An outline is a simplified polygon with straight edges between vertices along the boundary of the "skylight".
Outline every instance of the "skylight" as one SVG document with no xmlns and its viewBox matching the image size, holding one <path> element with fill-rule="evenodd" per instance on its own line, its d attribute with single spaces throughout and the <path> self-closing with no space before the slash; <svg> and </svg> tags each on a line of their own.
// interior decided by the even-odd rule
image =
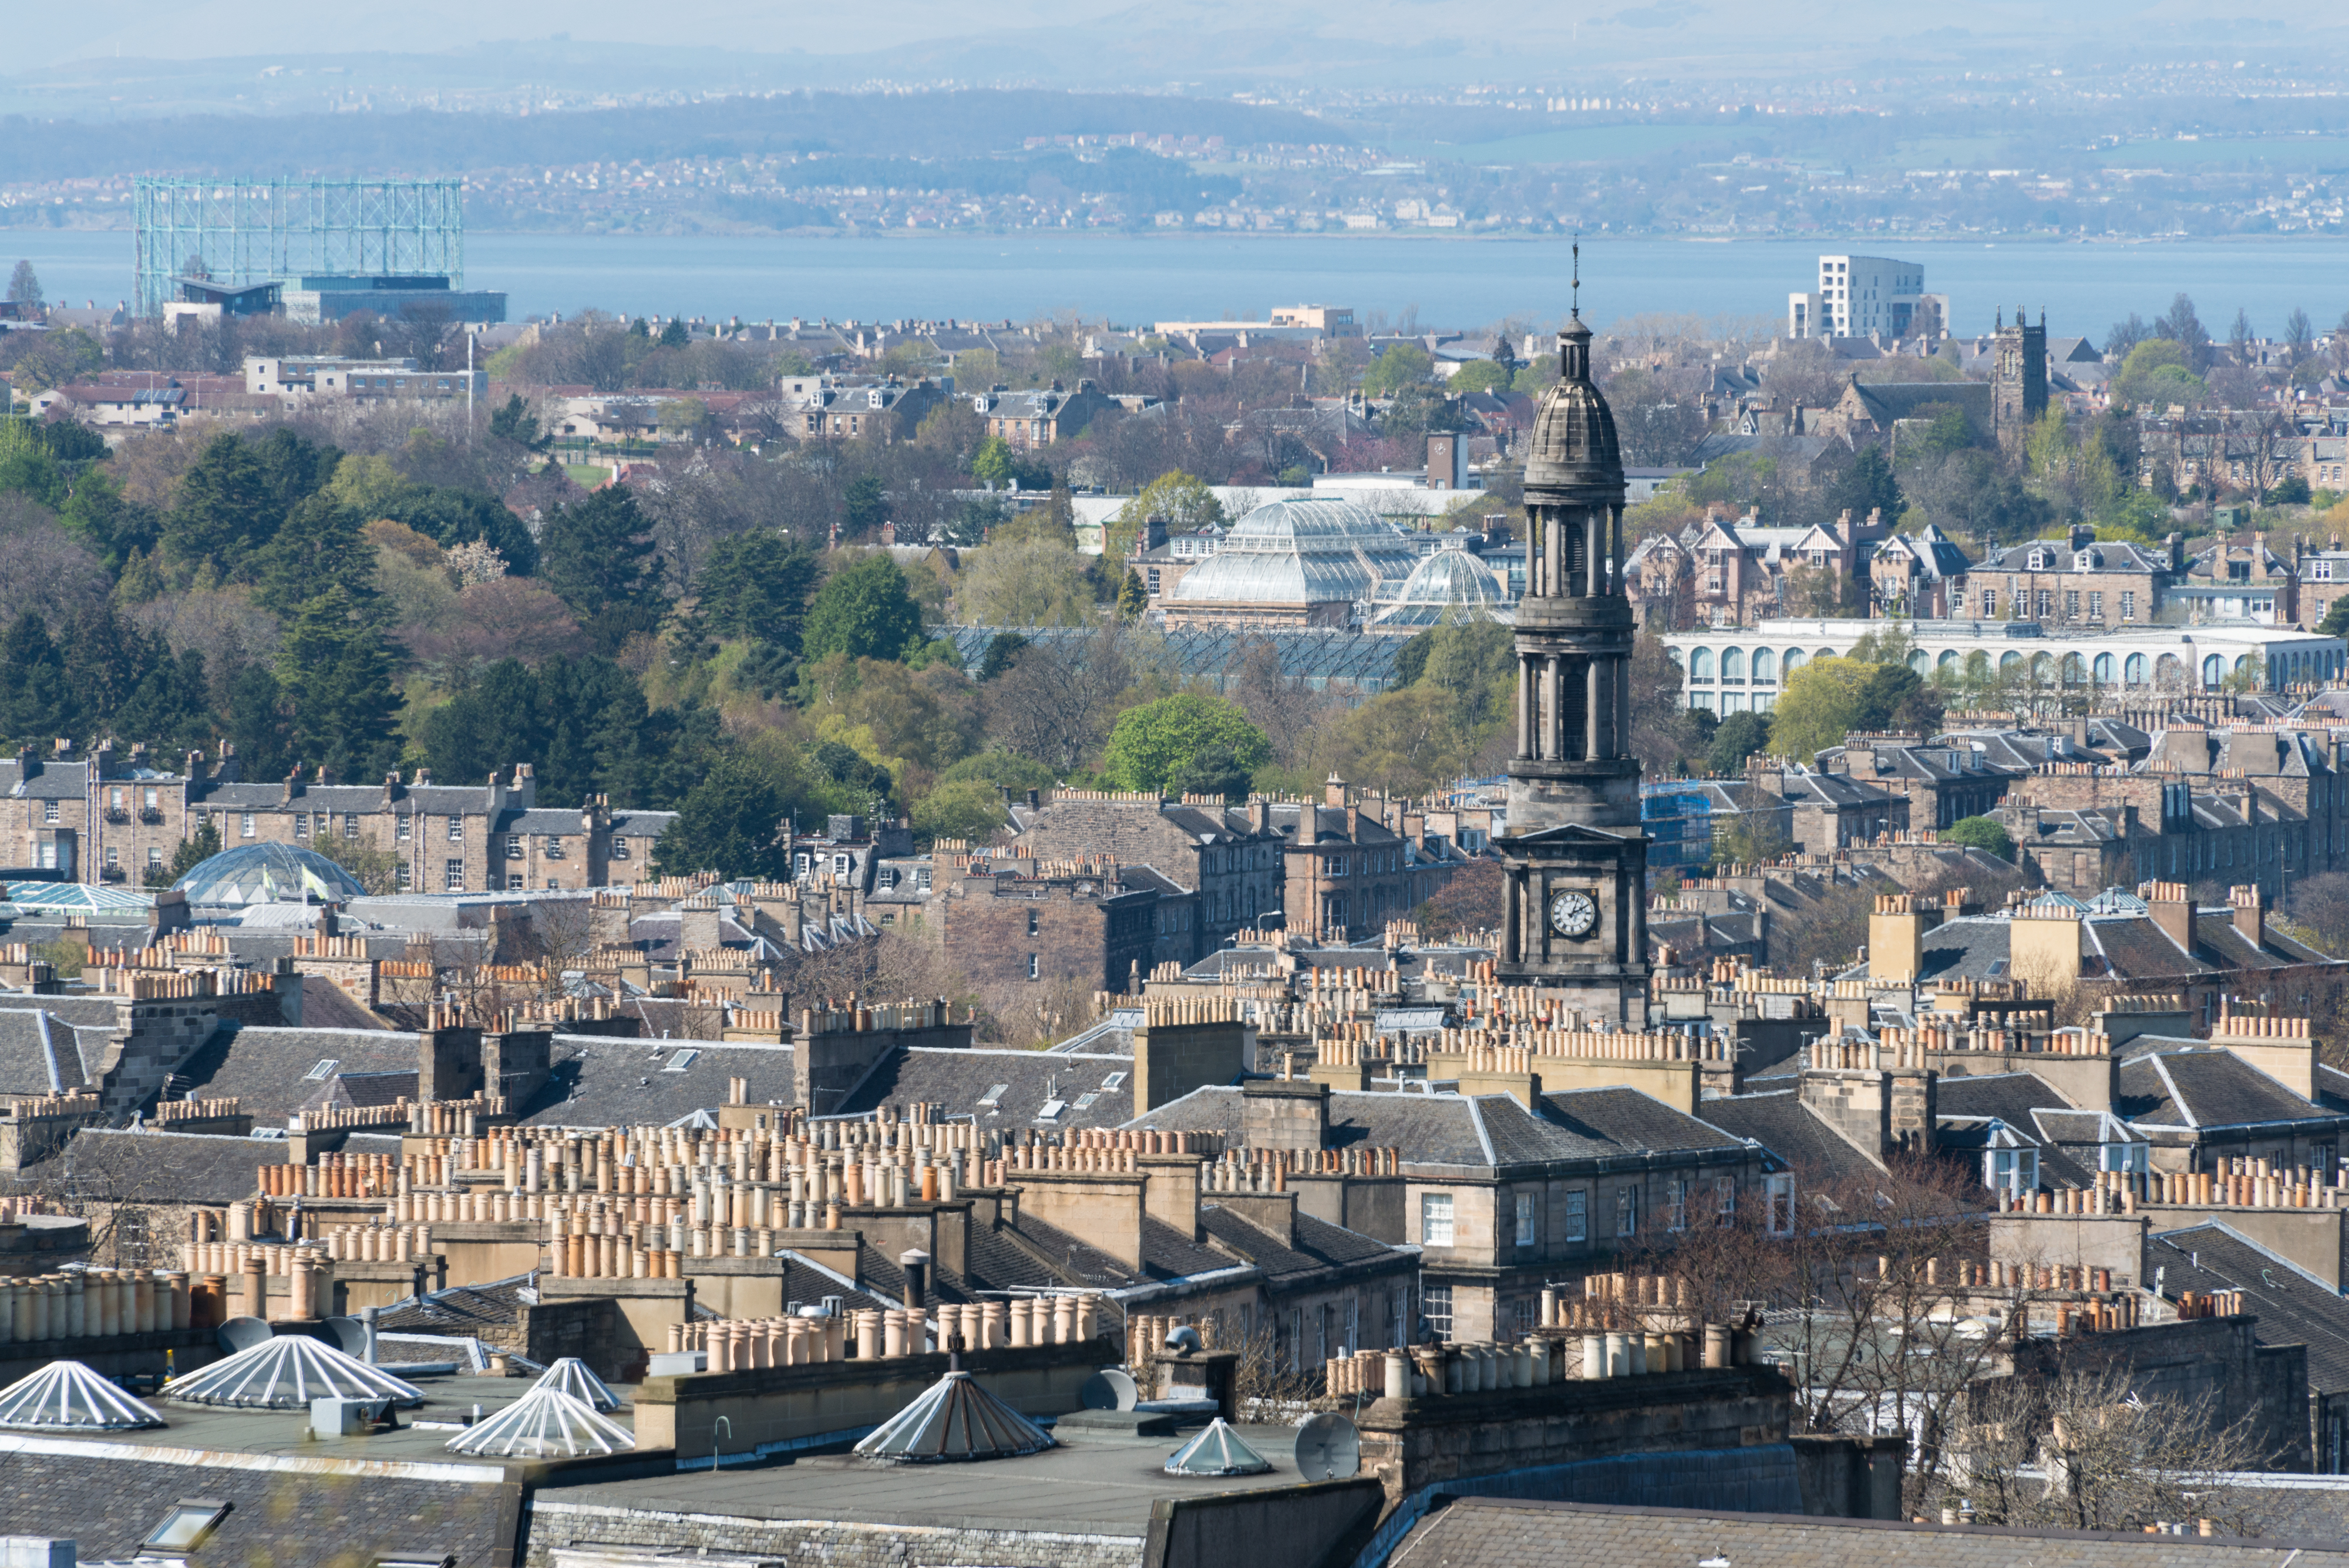
<svg viewBox="0 0 2349 1568">
<path fill-rule="evenodd" d="M 1080 1096 L 1074 1103 L 1075 1107 L 1081 1110 L 1089 1107 L 1100 1097 L 1098 1092 L 1089 1092 Z"/>
<path fill-rule="evenodd" d="M 991 1106 L 998 1105 L 1009 1087 L 1008 1084 L 999 1083 L 990 1086 L 983 1096 L 977 1102 L 978 1105 Z"/>
<path fill-rule="evenodd" d="M 325 1079 L 332 1075 L 338 1064 L 338 1059 L 321 1059 L 305 1075 L 305 1080 L 312 1081 Z"/>
<path fill-rule="evenodd" d="M 183 1500 L 174 1505 L 145 1540 L 141 1546 L 146 1551 L 177 1554 L 192 1551 L 209 1536 L 231 1507 L 228 1502 L 212 1500 Z"/>
<path fill-rule="evenodd" d="M 664 1065 L 663 1072 L 685 1072 L 700 1053 L 698 1049 L 678 1050 Z"/>
<path fill-rule="evenodd" d="M 1037 1120 L 1050 1120 L 1056 1118 L 1067 1106 L 1067 1102 L 1057 1099 L 1046 1101 L 1037 1114 Z"/>
<path fill-rule="evenodd" d="M 1126 1079 L 1127 1074 L 1123 1071 L 1112 1073 L 1105 1077 L 1101 1086 L 1102 1092 L 1113 1091 L 1121 1087 Z"/>
</svg>

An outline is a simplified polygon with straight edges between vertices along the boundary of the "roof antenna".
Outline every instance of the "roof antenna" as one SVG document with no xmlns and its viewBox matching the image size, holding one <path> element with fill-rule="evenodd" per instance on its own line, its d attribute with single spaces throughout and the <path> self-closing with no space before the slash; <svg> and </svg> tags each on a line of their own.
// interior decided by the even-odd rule
<svg viewBox="0 0 2349 1568">
<path fill-rule="evenodd" d="M 1572 295 L 1570 309 L 1573 317 L 1578 319 L 1578 293 L 1579 282 L 1578 272 L 1579 237 L 1578 230 L 1574 236 L 1572 250 Z"/>
</svg>

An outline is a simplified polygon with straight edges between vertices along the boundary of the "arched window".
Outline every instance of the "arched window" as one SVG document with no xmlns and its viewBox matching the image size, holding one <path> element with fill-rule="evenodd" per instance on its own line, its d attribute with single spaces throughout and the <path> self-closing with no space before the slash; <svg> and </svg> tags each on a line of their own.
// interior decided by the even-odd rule
<svg viewBox="0 0 2349 1568">
<path fill-rule="evenodd" d="M 2213 690 L 2220 684 L 2224 674 L 2224 664 L 2220 656 L 2212 653 L 2203 660 L 2203 686 Z"/>
<path fill-rule="evenodd" d="M 2083 658 L 2077 651 L 2063 655 L 2061 661 L 2062 678 L 2067 684 L 2084 684 L 2087 678 L 2087 669 Z"/>
<path fill-rule="evenodd" d="M 2155 667 L 2156 683 L 2159 690 L 2175 691 L 2181 688 L 2185 680 L 2186 666 L 2174 653 L 2165 653 L 2158 657 Z"/>
<path fill-rule="evenodd" d="M 2000 657 L 1999 665 L 2002 674 L 2008 674 L 2019 670 L 2023 662 L 2023 656 L 2015 651 L 2007 651 Z"/>
<path fill-rule="evenodd" d="M 1826 659 L 1837 657 L 1837 651 L 1830 648 L 1822 648 L 1816 651 L 1816 657 L 1821 659 Z"/>
<path fill-rule="evenodd" d="M 1986 651 L 1975 650 L 1968 655 L 1965 661 L 1965 670 L 1968 679 L 1975 680 L 1988 680 L 1992 672 L 1992 661 Z"/>
<path fill-rule="evenodd" d="M 2147 670 L 2146 657 L 2140 653 L 2128 655 L 2124 663 L 2124 676 L 2125 683 L 2131 686 L 2140 686 L 2146 683 Z"/>
<path fill-rule="evenodd" d="M 1713 679 L 1713 656 L 1712 650 L 1700 647 L 1692 650 L 1690 656 L 1690 679 L 1694 681 L 1711 683 Z"/>
<path fill-rule="evenodd" d="M 1911 669 L 1920 675 L 1929 674 L 1931 665 L 1930 655 L 1924 649 L 1919 649 L 1912 651 L 1908 661 Z"/>
<path fill-rule="evenodd" d="M 1799 649 L 1787 650 L 1783 662 L 1783 671 L 1786 679 L 1791 680 L 1792 676 L 1806 663 L 1806 655 Z"/>
<path fill-rule="evenodd" d="M 1773 650 L 1766 649 L 1755 649 L 1752 657 L 1751 680 L 1754 685 L 1775 685 L 1777 677 L 1776 657 Z"/>
<path fill-rule="evenodd" d="M 1744 679 L 1744 657 L 1743 651 L 1735 648 L 1724 649 L 1721 655 L 1721 679 L 1725 683 L 1735 682 L 1742 683 Z"/>
<path fill-rule="evenodd" d="M 2093 662 L 2094 678 L 2098 684 L 2110 684 L 2115 680 L 2116 662 L 2109 653 L 2096 655 Z"/>
<path fill-rule="evenodd" d="M 1960 664 L 1959 656 L 1953 649 L 1940 653 L 1936 666 L 1940 669 L 1954 669 Z"/>
<path fill-rule="evenodd" d="M 2049 680 L 2054 678 L 2054 663 L 2053 656 L 2044 652 L 2033 656 L 2031 662 L 2031 671 L 2035 678 L 2042 680 Z"/>
</svg>

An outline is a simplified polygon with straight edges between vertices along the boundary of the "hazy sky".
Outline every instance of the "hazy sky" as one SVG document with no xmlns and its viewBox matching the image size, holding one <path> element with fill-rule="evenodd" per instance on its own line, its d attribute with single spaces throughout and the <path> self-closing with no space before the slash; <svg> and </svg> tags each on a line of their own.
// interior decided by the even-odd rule
<svg viewBox="0 0 2349 1568">
<path fill-rule="evenodd" d="M 510 0 L 409 0 L 394 11 L 281 0 L 185 0 L 171 5 L 124 7 L 16 6 L 4 76 L 87 58 L 260 57 L 272 40 L 310 56 L 351 51 L 431 52 L 565 33 L 577 42 L 755 54 L 842 56 L 862 70 L 929 78 L 964 63 L 973 75 L 998 78 L 1028 61 L 1035 75 L 1061 86 L 1158 86 L 1173 74 L 1299 76 L 1336 80 L 1356 75 L 1546 80 L 1599 66 L 1693 74 L 1766 72 L 1805 76 L 1899 62 L 1990 57 L 2017 65 L 2100 58 L 2147 49 L 2309 58 L 2330 56 L 2344 33 L 2340 12 L 2278 0 L 1999 0 L 1960 7 L 1889 6 L 1868 0 L 1651 0 L 1542 8 L 1495 0 L 1183 0 L 1130 7 L 1092 0 L 1001 0 L 981 10 L 947 0 L 891 0 L 869 5 L 777 5 L 736 0 L 575 1 L 559 10 Z"/>
</svg>

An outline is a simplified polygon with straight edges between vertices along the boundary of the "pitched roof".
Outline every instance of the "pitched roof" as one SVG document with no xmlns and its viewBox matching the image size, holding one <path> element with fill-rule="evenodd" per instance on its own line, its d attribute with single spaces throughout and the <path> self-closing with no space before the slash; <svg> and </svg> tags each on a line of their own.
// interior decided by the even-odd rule
<svg viewBox="0 0 2349 1568">
<path fill-rule="evenodd" d="M 1813 1180 L 1838 1179 L 1877 1169 L 1877 1165 L 1803 1103 L 1795 1088 L 1706 1099 L 1699 1107 L 1703 1119 L 1733 1137 L 1753 1139 Z"/>
</svg>

